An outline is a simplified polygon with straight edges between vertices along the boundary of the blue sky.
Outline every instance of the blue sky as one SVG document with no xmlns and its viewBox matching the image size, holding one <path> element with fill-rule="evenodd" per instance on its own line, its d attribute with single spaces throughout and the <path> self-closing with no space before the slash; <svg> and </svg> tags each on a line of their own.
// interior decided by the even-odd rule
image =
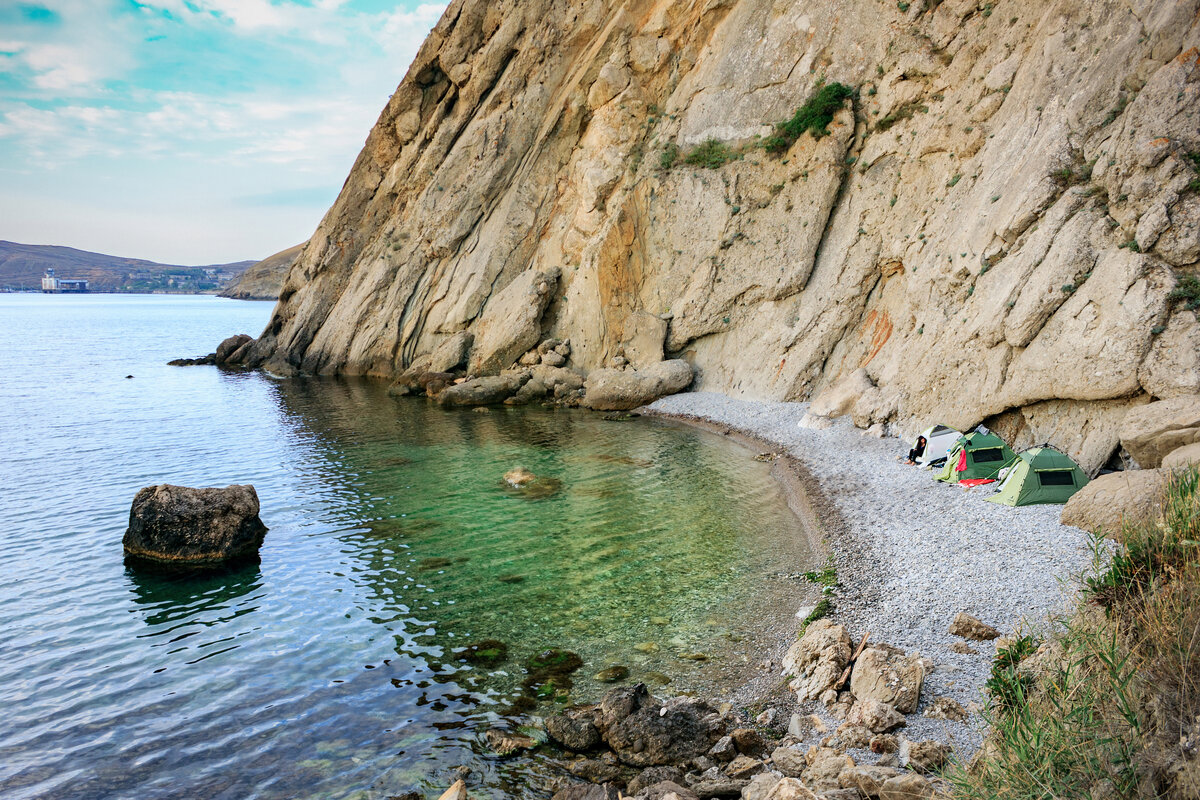
<svg viewBox="0 0 1200 800">
<path fill-rule="evenodd" d="M 444 10 L 445 2 L 356 0 L 47 0 L 26 3 L 0 0 L 0 239 L 39 244 L 53 244 L 172 263 L 201 264 L 263 257 L 308 238 L 337 194 L 369 130 L 427 34 Z"/>
</svg>

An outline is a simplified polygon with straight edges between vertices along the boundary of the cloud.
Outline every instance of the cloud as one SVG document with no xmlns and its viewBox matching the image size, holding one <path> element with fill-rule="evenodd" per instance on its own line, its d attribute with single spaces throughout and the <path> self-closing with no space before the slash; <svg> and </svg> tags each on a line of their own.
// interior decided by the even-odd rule
<svg viewBox="0 0 1200 800">
<path fill-rule="evenodd" d="M 0 172 L 9 184 L 0 204 L 0 219 L 20 205 L 20 191 L 36 192 L 48 206 L 83 207 L 82 198 L 120 197 L 125 210 L 164 220 L 161 198 L 185 185 L 212 198 L 207 211 L 188 207 L 189 218 L 167 228 L 205 227 L 204 213 L 228 222 L 229 214 L 215 212 L 218 201 L 243 210 L 234 219 L 255 229 L 237 241 L 262 237 L 261 251 L 272 252 L 295 242 L 275 242 L 269 237 L 316 223 L 315 210 L 335 196 L 377 116 L 446 3 L 411 3 L 382 11 L 357 9 L 360 0 L 45 0 L 32 15 L 7 15 L 0 0 Z M 64 229 L 62 240 L 88 246 L 69 230 L 96 232 L 76 219 L 57 214 L 54 224 Z M 278 222 L 273 233 L 253 218 L 269 211 Z M 211 237 L 190 237 L 185 247 L 216 246 Z M 206 255 L 182 252 L 176 259 L 213 260 Z"/>
</svg>

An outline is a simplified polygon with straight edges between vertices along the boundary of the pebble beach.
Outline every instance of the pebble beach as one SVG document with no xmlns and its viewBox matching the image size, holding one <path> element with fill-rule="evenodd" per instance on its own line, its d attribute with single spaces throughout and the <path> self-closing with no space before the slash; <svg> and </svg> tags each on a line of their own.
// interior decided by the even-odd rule
<svg viewBox="0 0 1200 800">
<path fill-rule="evenodd" d="M 871 643 L 884 642 L 930 659 L 934 665 L 925 682 L 918 711 L 909 716 L 904 734 L 911 740 L 936 739 L 953 745 L 960 760 L 968 760 L 980 746 L 985 727 L 978 712 L 996 648 L 994 642 L 968 642 L 947 632 L 953 617 L 962 610 L 998 628 L 1003 634 L 1046 625 L 1048 615 L 1068 609 L 1080 573 L 1093 561 L 1093 548 L 1088 533 L 1060 524 L 1061 505 L 1012 507 L 986 502 L 995 485 L 967 489 L 934 481 L 932 471 L 902 463 L 910 444 L 895 438 L 866 435 L 843 417 L 823 431 L 799 427 L 808 404 L 743 400 L 715 393 L 695 392 L 664 397 L 645 409 L 651 414 L 698 422 L 747 436 L 796 461 L 819 517 L 815 522 L 837 569 L 839 586 L 834 590 L 832 620 L 846 626 L 854 641 L 869 631 Z M 951 697 L 974 712 L 964 724 L 924 717 L 921 712 L 938 697 Z M 969 644 L 974 653 L 956 653 L 950 648 L 957 642 Z M 827 715 L 818 702 L 809 711 Z"/>
</svg>

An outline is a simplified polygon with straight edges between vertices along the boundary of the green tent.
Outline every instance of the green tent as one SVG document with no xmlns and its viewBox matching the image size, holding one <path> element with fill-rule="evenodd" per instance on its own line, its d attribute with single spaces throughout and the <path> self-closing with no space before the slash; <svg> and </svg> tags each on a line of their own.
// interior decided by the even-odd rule
<svg viewBox="0 0 1200 800">
<path fill-rule="evenodd" d="M 1039 504 L 1063 504 L 1077 491 L 1088 482 L 1088 478 L 1079 466 L 1068 456 L 1050 447 L 1035 447 L 1022 452 L 1005 477 L 996 494 L 986 499 L 992 502 L 1012 506 Z"/>
<path fill-rule="evenodd" d="M 937 480 L 951 483 L 966 479 L 995 479 L 1001 469 L 1016 459 L 1016 455 L 1003 440 L 993 434 L 976 431 L 965 435 L 956 442 L 947 455 L 946 464 L 935 477 Z M 959 470 L 960 462 L 964 468 Z"/>
</svg>

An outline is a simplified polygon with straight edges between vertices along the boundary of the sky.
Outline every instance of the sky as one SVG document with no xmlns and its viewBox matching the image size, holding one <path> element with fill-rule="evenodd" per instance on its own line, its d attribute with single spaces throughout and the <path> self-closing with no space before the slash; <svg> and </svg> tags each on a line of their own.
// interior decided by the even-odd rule
<svg viewBox="0 0 1200 800">
<path fill-rule="evenodd" d="M 176 264 L 211 264 L 262 258 L 308 239 L 335 198 L 371 128 L 446 3 L 409 0 L 181 0 L 0 0 L 0 238 L 30 244 L 52 244 Z"/>
</svg>

